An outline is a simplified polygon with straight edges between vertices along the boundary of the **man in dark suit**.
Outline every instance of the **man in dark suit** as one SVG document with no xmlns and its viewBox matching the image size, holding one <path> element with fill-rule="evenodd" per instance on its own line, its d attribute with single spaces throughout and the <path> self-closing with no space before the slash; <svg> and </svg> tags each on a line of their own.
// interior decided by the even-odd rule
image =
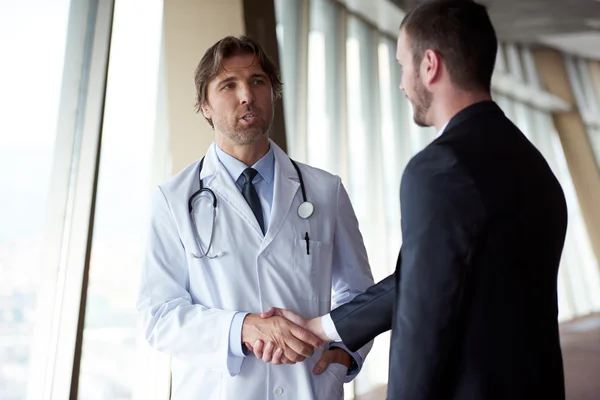
<svg viewBox="0 0 600 400">
<path fill-rule="evenodd" d="M 400 194 L 403 242 L 395 273 L 324 317 L 308 321 L 285 310 L 273 309 L 264 315 L 278 313 L 307 326 L 325 340 L 340 340 L 351 350 L 356 350 L 382 332 L 392 328 L 388 398 L 402 400 L 467 399 L 479 400 L 564 399 L 564 379 L 557 318 L 557 276 L 567 225 L 567 209 L 562 189 L 543 157 L 491 99 L 490 88 L 497 47 L 497 38 L 485 8 L 472 1 L 449 1 L 426 2 L 406 15 L 402 23 L 397 48 L 397 59 L 403 69 L 401 88 L 412 103 L 415 122 L 422 126 L 435 126 L 441 135 L 410 161 L 403 175 Z"/>
</svg>

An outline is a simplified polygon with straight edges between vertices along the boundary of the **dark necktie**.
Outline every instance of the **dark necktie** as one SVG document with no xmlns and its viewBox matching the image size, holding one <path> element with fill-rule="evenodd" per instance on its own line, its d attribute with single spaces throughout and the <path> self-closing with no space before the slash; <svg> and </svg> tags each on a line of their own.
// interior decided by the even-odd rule
<svg viewBox="0 0 600 400">
<path fill-rule="evenodd" d="M 247 168 L 242 174 L 246 180 L 242 188 L 242 194 L 252 210 L 260 226 L 262 232 L 265 233 L 262 209 L 258 195 L 256 191 L 255 187 L 252 182 L 257 173 L 255 169 L 251 168 Z"/>
</svg>

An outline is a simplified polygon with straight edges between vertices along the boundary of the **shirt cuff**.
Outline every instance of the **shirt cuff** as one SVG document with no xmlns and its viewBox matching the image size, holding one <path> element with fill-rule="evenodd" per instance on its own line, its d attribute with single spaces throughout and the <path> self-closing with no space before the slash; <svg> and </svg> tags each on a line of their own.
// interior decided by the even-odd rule
<svg viewBox="0 0 600 400">
<path fill-rule="evenodd" d="M 234 315 L 232 322 L 230 326 L 229 339 L 229 351 L 230 355 L 238 357 L 244 357 L 248 354 L 244 350 L 245 346 L 242 346 L 242 327 L 244 319 L 248 313 L 239 312 Z"/>
<path fill-rule="evenodd" d="M 321 317 L 322 328 L 324 332 L 330 339 L 331 340 L 337 342 L 342 342 L 342 340 L 338 333 L 334 323 L 329 313 Z"/>
</svg>

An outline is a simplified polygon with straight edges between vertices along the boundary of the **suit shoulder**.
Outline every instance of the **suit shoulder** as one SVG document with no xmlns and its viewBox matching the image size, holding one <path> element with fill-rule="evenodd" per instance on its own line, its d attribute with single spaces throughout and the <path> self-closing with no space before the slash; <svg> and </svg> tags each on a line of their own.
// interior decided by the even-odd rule
<svg viewBox="0 0 600 400">
<path fill-rule="evenodd" d="M 409 162 L 405 170 L 405 174 L 428 175 L 431 173 L 435 174 L 440 171 L 449 172 L 459 172 L 466 173 L 466 169 L 461 164 L 458 156 L 451 146 L 443 144 L 432 143 L 413 157 Z"/>
<path fill-rule="evenodd" d="M 452 196 L 462 197 L 472 195 L 479 200 L 481 200 L 480 190 L 475 179 L 458 154 L 452 147 L 445 144 L 438 144 L 434 143 L 413 157 L 408 164 L 402 177 L 401 194 L 415 193 L 434 193 L 441 198 Z"/>
</svg>

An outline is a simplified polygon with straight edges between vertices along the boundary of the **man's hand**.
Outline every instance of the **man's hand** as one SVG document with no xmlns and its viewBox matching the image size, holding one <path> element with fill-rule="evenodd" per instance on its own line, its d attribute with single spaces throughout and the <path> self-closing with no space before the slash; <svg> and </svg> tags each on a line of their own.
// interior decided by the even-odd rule
<svg viewBox="0 0 600 400">
<path fill-rule="evenodd" d="M 332 341 L 325 333 L 322 327 L 321 317 L 318 317 L 308 320 L 293 312 L 288 310 L 274 307 L 271 307 L 269 310 L 261 314 L 261 318 L 269 318 L 273 316 L 279 316 L 284 318 L 290 321 L 299 326 L 303 327 L 311 332 L 324 342 Z"/>
<path fill-rule="evenodd" d="M 282 363 L 291 364 L 303 361 L 314 353 L 314 348 L 320 348 L 324 345 L 321 340 L 305 328 L 286 319 L 278 315 L 263 318 L 256 314 L 248 314 L 244 320 L 242 327 L 242 341 L 249 349 L 253 350 L 256 356 L 266 362 L 271 362 L 273 350 L 277 349 L 274 354 L 278 359 L 278 363 Z M 270 351 L 259 355 L 257 351 L 257 344 L 262 343 L 268 343 L 265 349 Z"/>
<path fill-rule="evenodd" d="M 321 357 L 313 369 L 314 375 L 319 375 L 326 370 L 329 364 L 336 363 L 346 366 L 348 369 L 351 367 L 352 357 L 347 351 L 341 348 L 334 347 L 324 351 Z M 275 365 L 284 364 L 295 364 L 286 359 L 286 358 L 279 349 L 273 353 L 273 347 L 266 346 L 268 347 L 263 350 L 264 344 L 260 339 L 255 344 L 255 346 L 251 346 L 247 342 L 246 345 L 251 351 L 253 351 L 257 358 L 262 359 Z"/>
<path fill-rule="evenodd" d="M 311 332 L 324 342 L 332 340 L 323 332 L 321 318 L 319 317 L 308 320 L 291 311 L 284 309 L 273 307 L 259 316 L 264 319 L 275 317 L 282 317 Z M 247 348 L 253 352 L 257 358 L 261 359 L 266 362 L 270 362 L 275 365 L 294 363 L 287 359 L 281 350 L 274 342 L 267 342 L 260 339 L 252 344 L 245 342 Z M 346 363 L 346 358 L 337 354 L 340 350 L 349 357 L 351 356 L 342 349 L 336 349 L 333 355 L 329 354 L 331 350 L 325 351 L 322 356 L 319 362 L 324 361 L 323 371 L 332 362 L 343 364 L 350 367 L 351 359 Z M 329 360 L 340 360 L 341 362 Z"/>
<path fill-rule="evenodd" d="M 320 359 L 314 367 L 313 372 L 314 374 L 319 375 L 326 370 L 329 365 L 333 363 L 341 364 L 345 366 L 349 369 L 351 366 L 352 359 L 350 354 L 345 350 L 341 348 L 331 348 L 323 353 Z"/>
</svg>

